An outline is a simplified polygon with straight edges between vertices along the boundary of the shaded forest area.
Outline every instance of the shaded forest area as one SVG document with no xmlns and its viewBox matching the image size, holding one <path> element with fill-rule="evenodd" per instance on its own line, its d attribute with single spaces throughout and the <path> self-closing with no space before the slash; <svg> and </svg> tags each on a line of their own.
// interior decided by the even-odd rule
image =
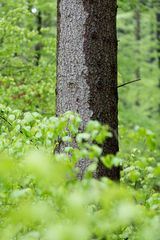
<svg viewBox="0 0 160 240">
<path fill-rule="evenodd" d="M 61 66 L 57 59 L 57 48 L 60 41 L 57 37 L 57 4 L 55 0 L 1 0 L 0 7 L 0 118 L 0 201 L 1 208 L 0 217 L 0 239 L 5 240 L 73 240 L 105 240 L 159 240 L 160 232 L 159 228 L 160 218 L 160 142 L 159 138 L 160 128 L 159 124 L 160 118 L 160 6 L 159 0 L 135 0 L 131 1 L 123 0 L 118 0 L 117 24 L 118 56 L 117 82 L 118 100 L 118 132 L 104 124 L 97 116 L 84 123 L 83 116 L 71 111 L 73 109 L 62 114 L 57 114 L 56 103 L 56 96 L 59 96 L 56 89 L 57 65 L 61 71 Z M 116 151 L 105 151 L 105 147 L 113 137 L 120 144 L 116 146 Z M 95 176 L 100 162 L 106 170 L 108 174 L 98 174 L 98 180 Z M 82 175 L 78 166 L 84 160 L 88 162 Z M 120 170 L 120 178 L 117 183 L 109 172 L 113 173 Z M 69 8 L 75 2 L 62 0 L 58 1 Z M 91 35 L 94 42 L 97 37 L 95 33 Z M 98 102 L 95 97 L 93 107 Z M 105 1 L 98 1 L 99 5 L 103 2 L 105 7 Z M 107 0 L 108 5 L 113 0 Z M 75 88 L 73 83 L 70 88 Z M 67 110 L 68 106 L 63 103 Z M 73 31 L 73 41 L 75 36 Z M 71 56 L 62 56 L 66 58 Z"/>
</svg>

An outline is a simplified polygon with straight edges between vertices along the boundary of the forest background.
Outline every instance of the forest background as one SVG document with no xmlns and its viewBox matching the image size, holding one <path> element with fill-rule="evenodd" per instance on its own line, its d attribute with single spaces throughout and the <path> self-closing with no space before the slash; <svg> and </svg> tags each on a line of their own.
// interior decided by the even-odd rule
<svg viewBox="0 0 160 240">
<path fill-rule="evenodd" d="M 137 0 L 133 1 L 119 0 L 118 6 L 117 27 L 119 48 L 118 59 L 118 85 L 137 79 L 142 80 L 119 88 L 119 129 L 120 151 L 117 157 L 102 159 L 107 167 L 118 164 L 123 164 L 123 169 L 120 181 L 128 186 L 122 190 L 109 185 L 106 179 L 97 183 L 90 179 L 90 173 L 94 168 L 89 170 L 86 176 L 88 183 L 86 188 L 75 181 L 66 179 L 64 172 L 73 170 L 73 164 L 69 165 L 67 155 L 71 148 L 66 148 L 66 155 L 54 155 L 55 161 L 65 159 L 68 165 L 64 164 L 54 166 L 50 166 L 48 155 L 41 158 L 39 153 L 30 153 L 29 162 L 24 160 L 22 165 L 20 159 L 25 159 L 25 152 L 31 149 L 42 149 L 47 154 L 52 153 L 59 135 L 61 135 L 64 141 L 69 142 L 70 138 L 63 133 L 68 121 L 72 121 L 73 127 L 69 130 L 73 133 L 78 134 L 79 116 L 66 114 L 58 120 L 55 116 L 56 52 L 56 1 L 46 0 L 15 0 L 0 1 L 0 94 L 1 98 L 0 107 L 0 148 L 2 159 L 0 166 L 2 179 L 0 200 L 2 207 L 0 228 L 2 239 L 51 239 L 54 234 L 56 239 L 74 239 L 81 232 L 79 239 L 122 239 L 159 239 L 158 225 L 159 219 L 159 198 L 160 182 L 158 177 L 160 173 L 159 157 L 160 107 L 160 6 L 159 1 L 143 1 Z M 79 134 L 78 139 L 80 146 L 80 151 L 73 154 L 73 163 L 82 157 L 82 153 L 89 155 L 91 159 L 96 159 L 101 155 L 101 151 L 96 144 L 89 149 L 80 141 L 87 136 Z M 100 134 L 100 141 L 103 141 L 105 129 L 97 123 L 91 123 L 85 133 L 94 138 L 92 132 L 96 127 Z M 72 218 L 63 208 L 67 201 L 67 212 L 71 211 L 78 223 L 78 228 L 73 231 L 74 225 Z M 83 224 L 86 209 L 81 207 L 81 202 L 93 209 L 88 210 L 90 215 L 87 219 L 87 223 Z M 94 189 L 98 192 L 91 196 L 96 199 L 93 203 L 88 194 Z M 107 226 L 103 224 L 110 215 L 112 224 Z M 52 203 L 61 211 L 61 216 L 56 217 L 59 210 L 52 210 Z M 52 172 L 47 172 L 49 168 L 60 173 L 52 176 Z M 102 207 L 102 215 L 98 215 L 99 202 Z M 75 193 L 67 187 L 74 183 Z M 118 199 L 114 206 L 110 205 L 113 199 Z M 16 171 L 11 159 L 16 159 Z M 108 191 L 111 197 L 104 203 Z M 142 205 L 145 212 L 136 208 Z M 63 227 L 65 221 L 69 222 L 67 227 Z M 51 200 L 55 195 L 56 203 Z M 63 180 L 63 184 L 59 179 L 59 175 Z M 118 211 L 110 212 L 110 208 Z M 53 217 L 48 213 L 53 211 Z M 107 191 L 103 185 L 107 184 Z M 35 201 L 38 208 L 34 208 Z M 52 180 L 55 186 L 53 191 Z M 24 171 L 29 168 L 29 173 Z M 63 186 L 59 189 L 59 183 Z M 92 221 L 93 215 L 96 221 Z M 95 232 L 91 230 L 95 226 Z M 66 197 L 62 196 L 65 191 Z M 133 198 L 137 204 L 135 206 Z M 134 194 L 129 192 L 133 190 Z"/>
</svg>

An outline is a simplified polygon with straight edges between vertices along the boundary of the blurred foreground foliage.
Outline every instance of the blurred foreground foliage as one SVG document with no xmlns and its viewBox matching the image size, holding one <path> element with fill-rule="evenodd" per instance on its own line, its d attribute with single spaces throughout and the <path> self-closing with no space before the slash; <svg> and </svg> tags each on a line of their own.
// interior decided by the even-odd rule
<svg viewBox="0 0 160 240">
<path fill-rule="evenodd" d="M 107 127 L 102 125 L 96 121 L 90 121 L 83 132 L 78 131 L 82 119 L 76 114 L 68 112 L 58 118 L 54 117 L 47 117 L 43 118 L 39 113 L 33 112 L 27 112 L 23 114 L 17 110 L 12 110 L 1 105 L 1 122 L 2 126 L 0 130 L 0 203 L 1 207 L 0 218 L 0 235 L 2 240 L 10 240 L 15 239 L 32 240 L 41 239 L 46 240 L 105 239 L 117 239 L 158 240 L 160 235 L 159 223 L 160 219 L 159 213 L 160 199 L 160 166 L 157 162 L 159 155 L 156 144 L 155 137 L 153 133 L 142 128 L 137 128 L 127 133 L 123 127 L 120 128 L 124 149 L 116 156 L 102 156 L 102 150 L 100 146 L 103 142 L 105 138 L 110 136 Z M 96 181 L 92 176 L 97 164 L 99 158 L 108 168 L 118 164 L 123 166 L 120 184 L 113 183 L 109 179 L 105 178 Z M 75 167 L 77 162 L 82 158 L 90 159 L 92 163 L 88 168 L 82 181 L 77 180 L 78 169 Z M 62 154 L 53 153 L 58 142 L 65 142 L 65 148 Z M 72 140 L 78 145 L 74 148 L 71 147 Z M 139 144 L 139 138 L 144 139 L 141 147 Z"/>
</svg>

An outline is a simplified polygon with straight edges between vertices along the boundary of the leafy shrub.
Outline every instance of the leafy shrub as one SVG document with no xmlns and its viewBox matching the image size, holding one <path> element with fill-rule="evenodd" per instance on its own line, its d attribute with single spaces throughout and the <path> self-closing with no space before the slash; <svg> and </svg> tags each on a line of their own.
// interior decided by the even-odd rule
<svg viewBox="0 0 160 240">
<path fill-rule="evenodd" d="M 156 160 L 156 147 L 154 144 L 154 135 L 142 129 L 138 129 L 129 133 L 132 140 L 135 141 L 139 139 L 138 135 L 142 136 L 146 139 L 150 139 L 146 146 L 146 154 L 141 155 L 142 148 L 124 152 L 120 152 L 116 157 L 112 156 L 102 156 L 102 151 L 99 145 L 110 135 L 107 127 L 102 125 L 96 121 L 90 121 L 83 132 L 79 132 L 79 127 L 81 123 L 81 118 L 76 114 L 68 112 L 58 118 L 54 117 L 47 117 L 43 118 L 39 113 L 33 112 L 22 113 L 17 110 L 12 110 L 1 105 L 1 131 L 0 140 L 1 144 L 0 175 L 0 185 L 1 191 L 0 196 L 1 212 L 0 231 L 1 239 L 8 240 L 14 239 L 33 240 L 39 239 L 48 240 L 54 239 L 58 240 L 91 239 L 115 239 L 158 240 L 160 235 L 159 226 L 159 205 L 160 201 L 158 176 L 160 175 L 160 167 Z M 108 168 L 115 164 L 122 164 L 123 168 L 120 186 L 105 178 L 96 181 L 92 176 L 95 169 L 99 158 L 101 158 Z M 83 158 L 91 159 L 92 163 L 88 168 L 82 181 L 77 180 L 78 169 L 76 167 L 76 163 Z M 60 141 L 65 143 L 64 152 L 59 154 L 53 152 Z M 73 148 L 71 142 L 76 140 L 77 146 Z M 121 134 L 125 136 L 125 130 L 121 127 Z M 152 149 L 148 147 L 152 145 Z"/>
<path fill-rule="evenodd" d="M 0 7 L 0 33 L 1 37 L 0 42 L 1 42 L 0 53 L 0 81 L 1 87 L 0 89 L 1 103 L 16 108 L 26 111 L 36 111 L 47 114 L 53 114 L 55 110 L 55 86 L 56 38 L 55 39 L 56 33 L 55 27 L 56 19 L 56 6 L 55 1 L 46 0 L 46 1 L 38 0 L 27 1 L 25 0 L 15 0 L 17 1 L 9 0 L 1 0 Z"/>
</svg>

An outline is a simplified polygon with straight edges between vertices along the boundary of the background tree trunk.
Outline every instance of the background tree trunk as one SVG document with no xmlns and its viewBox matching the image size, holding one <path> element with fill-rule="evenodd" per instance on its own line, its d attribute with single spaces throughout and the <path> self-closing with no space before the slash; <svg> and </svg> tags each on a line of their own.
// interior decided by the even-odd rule
<svg viewBox="0 0 160 240">
<path fill-rule="evenodd" d="M 140 79 L 141 77 L 140 62 L 141 58 L 140 54 L 141 55 L 140 49 L 141 33 L 141 15 L 140 8 L 138 5 L 134 12 L 135 22 L 135 38 L 136 54 L 136 61 L 137 59 L 136 63 L 135 76 L 136 79 Z M 140 93 L 141 92 L 137 91 L 137 95 L 135 103 L 136 106 L 140 106 L 140 98 L 139 100 Z"/>
<path fill-rule="evenodd" d="M 135 71 L 136 79 L 137 79 L 141 78 L 140 67 L 140 53 L 141 55 L 140 51 L 140 47 L 141 33 L 141 13 L 139 8 L 138 6 L 135 10 L 134 17 L 135 15 L 135 37 L 137 49 L 136 53 L 137 55 L 137 66 Z"/>
<path fill-rule="evenodd" d="M 98 120 L 103 124 L 109 124 L 109 125 L 114 137 L 108 139 L 103 146 L 104 153 L 115 154 L 118 150 L 118 105 L 117 82 L 117 43 L 116 24 L 117 0 L 58 0 L 58 27 L 57 78 L 57 85 L 56 89 L 57 99 L 56 98 L 57 115 L 65 112 L 69 110 L 77 112 L 80 114 L 83 120 L 83 128 L 90 119 Z M 110 170 L 105 168 L 100 162 L 97 171 L 97 177 L 108 176 L 112 179 L 117 180 L 120 178 L 119 168 L 114 168 Z M 82 162 L 80 168 L 84 169 L 86 162 Z"/>
<path fill-rule="evenodd" d="M 157 37 L 157 49 L 158 63 L 158 70 L 159 74 L 158 81 L 158 87 L 160 90 L 160 13 L 159 11 L 156 15 L 157 27 L 157 35 L 156 33 Z M 158 108 L 158 112 L 160 115 L 160 104 L 159 102 Z"/>
<path fill-rule="evenodd" d="M 36 44 L 35 47 L 36 54 L 35 59 L 35 65 L 38 66 L 39 66 L 40 59 L 41 57 L 41 53 L 42 47 L 43 47 L 41 43 L 40 42 Z M 40 35 L 43 33 L 41 32 L 42 26 L 42 12 L 40 10 L 36 10 L 38 11 L 37 14 L 36 18 L 37 30 L 38 34 Z"/>
</svg>

